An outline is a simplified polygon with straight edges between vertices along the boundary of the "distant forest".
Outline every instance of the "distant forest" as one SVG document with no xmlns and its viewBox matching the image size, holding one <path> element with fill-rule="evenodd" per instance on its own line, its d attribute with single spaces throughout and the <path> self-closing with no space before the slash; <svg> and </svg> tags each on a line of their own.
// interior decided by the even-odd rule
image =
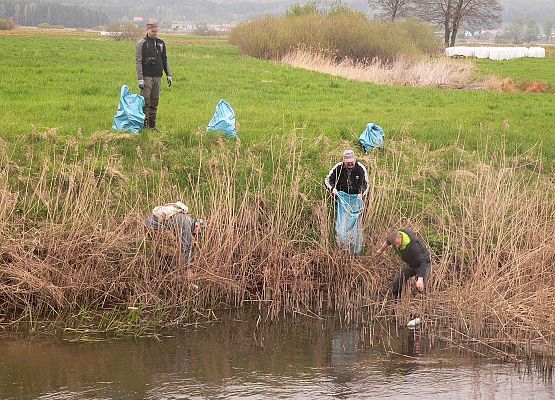
<svg viewBox="0 0 555 400">
<path fill-rule="evenodd" d="M 267 14 L 281 15 L 295 3 L 307 3 L 307 0 L 111 0 L 0 0 L 0 19 L 11 17 L 16 24 L 34 26 L 43 23 L 73 27 L 89 28 L 107 24 L 112 21 L 131 20 L 136 16 L 157 18 L 166 26 L 177 20 L 195 23 L 241 22 Z M 537 20 L 538 24 L 547 19 L 555 19 L 555 0 L 499 0 L 503 7 L 503 20 L 509 23 L 517 18 Z M 343 0 L 345 5 L 372 16 L 367 0 Z"/>
<path fill-rule="evenodd" d="M 498 0 L 503 7 L 503 20 L 506 22 L 511 22 L 518 18 L 521 18 L 525 21 L 531 19 L 537 22 L 542 22 L 550 19 L 555 20 L 555 0 Z"/>
<path fill-rule="evenodd" d="M 75 27 L 90 28 L 105 24 L 109 21 L 105 13 L 96 8 L 90 8 L 80 5 L 64 5 L 54 2 L 37 0 L 33 1 L 9 0 L 0 0 L 0 19 L 5 18 L 12 18 L 17 25 L 35 26 L 42 23 L 46 23 L 52 25 L 62 25 L 68 27 Z"/>
<path fill-rule="evenodd" d="M 58 24 L 70 27 L 94 27 L 110 21 L 118 21 L 131 20 L 136 16 L 147 18 L 152 17 L 168 24 L 176 20 L 201 23 L 240 22 L 266 15 L 281 15 L 295 3 L 307 3 L 307 0 L 169 0 L 115 0 L 111 1 L 101 0 L 0 0 L 0 18 L 12 17 L 17 24 L 24 25 L 36 25 L 40 23 Z M 344 3 L 357 10 L 365 12 L 369 11 L 367 0 L 349 0 Z"/>
<path fill-rule="evenodd" d="M 295 2 L 278 0 L 271 3 L 264 3 L 254 0 L 235 0 L 231 1 L 197 0 L 117 0 L 113 1 L 99 0 L 64 0 L 63 4 L 77 4 L 95 10 L 99 10 L 109 17 L 112 21 L 125 20 L 132 20 L 136 15 L 146 18 L 153 17 L 166 22 L 178 20 L 192 22 L 209 23 L 243 21 L 266 14 L 272 14 L 276 15 L 283 14 L 288 7 Z"/>
</svg>

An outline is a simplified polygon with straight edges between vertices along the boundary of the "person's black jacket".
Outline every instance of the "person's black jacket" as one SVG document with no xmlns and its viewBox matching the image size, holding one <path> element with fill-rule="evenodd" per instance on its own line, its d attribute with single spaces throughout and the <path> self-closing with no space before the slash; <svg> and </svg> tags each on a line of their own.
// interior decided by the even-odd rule
<svg viewBox="0 0 555 400">
<path fill-rule="evenodd" d="M 140 80 L 144 77 L 161 77 L 164 71 L 167 76 L 171 76 L 169 65 L 167 58 L 165 42 L 159 38 L 153 39 L 146 36 L 138 41 L 136 51 L 136 59 L 138 80 Z"/>
<path fill-rule="evenodd" d="M 360 163 L 357 160 L 352 170 L 348 169 L 343 162 L 336 164 L 329 172 L 324 181 L 326 188 L 331 192 L 335 187 L 338 191 L 342 191 L 349 194 L 361 194 L 366 195 L 368 190 L 368 174 L 366 168 Z"/>
<path fill-rule="evenodd" d="M 417 278 L 422 277 L 426 277 L 426 271 L 429 267 L 431 263 L 431 258 L 430 253 L 415 232 L 408 228 L 404 228 L 399 230 L 406 233 L 410 237 L 410 242 L 405 249 L 401 250 L 399 249 L 395 249 L 396 251 L 407 265 L 416 271 Z"/>
</svg>

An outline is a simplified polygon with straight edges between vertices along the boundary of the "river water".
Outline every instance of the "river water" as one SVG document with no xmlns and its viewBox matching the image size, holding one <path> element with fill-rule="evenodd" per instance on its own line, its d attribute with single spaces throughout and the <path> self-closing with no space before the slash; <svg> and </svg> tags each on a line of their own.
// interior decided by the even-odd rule
<svg viewBox="0 0 555 400">
<path fill-rule="evenodd" d="M 124 339 L 95 342 L 73 342 L 68 337 L 47 339 L 13 338 L 0 339 L 0 399 L 286 399 L 555 399 L 555 385 L 540 376 L 513 365 L 461 354 L 438 342 L 433 343 L 417 331 L 397 328 L 390 324 L 371 330 L 359 325 L 343 326 L 332 320 L 297 319 L 257 325 L 255 318 L 234 315 L 210 324 L 191 325 L 158 339 Z"/>
</svg>

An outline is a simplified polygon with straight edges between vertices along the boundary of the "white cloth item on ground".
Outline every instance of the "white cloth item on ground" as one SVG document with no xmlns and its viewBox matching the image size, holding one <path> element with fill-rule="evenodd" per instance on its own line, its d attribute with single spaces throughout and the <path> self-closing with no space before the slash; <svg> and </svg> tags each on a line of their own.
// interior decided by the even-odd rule
<svg viewBox="0 0 555 400">
<path fill-rule="evenodd" d="M 466 46 L 455 46 L 446 48 L 445 51 L 446 56 L 451 57 L 457 56 L 470 57 L 475 57 L 481 59 L 488 58 L 494 60 L 508 60 L 527 57 L 538 58 L 545 58 L 545 49 L 541 47 L 492 47 L 484 46 L 480 47 Z"/>
<path fill-rule="evenodd" d="M 173 216 L 178 213 L 182 213 L 187 214 L 189 210 L 187 206 L 181 202 L 177 201 L 179 202 L 164 204 L 166 205 L 157 206 L 152 210 L 152 214 L 156 219 L 161 220 L 167 220 Z"/>
<path fill-rule="evenodd" d="M 487 47 L 479 47 L 475 49 L 475 57 L 481 59 L 485 59 L 489 58 L 490 54 L 490 49 Z"/>
<path fill-rule="evenodd" d="M 535 58 L 545 58 L 546 52 L 545 53 L 545 48 L 539 47 L 530 47 L 528 57 Z"/>
<path fill-rule="evenodd" d="M 418 317 L 411 320 L 407 323 L 407 327 L 415 327 L 420 324 L 421 321 L 419 317 Z"/>
</svg>

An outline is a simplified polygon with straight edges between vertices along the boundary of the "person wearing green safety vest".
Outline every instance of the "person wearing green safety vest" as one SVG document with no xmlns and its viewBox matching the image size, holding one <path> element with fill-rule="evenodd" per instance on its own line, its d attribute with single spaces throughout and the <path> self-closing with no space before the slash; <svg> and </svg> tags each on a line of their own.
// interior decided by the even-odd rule
<svg viewBox="0 0 555 400">
<path fill-rule="evenodd" d="M 382 255 L 390 245 L 406 264 L 398 271 L 392 283 L 392 288 L 393 298 L 396 299 L 400 297 L 405 283 L 411 277 L 416 276 L 416 287 L 419 292 L 423 292 L 425 288 L 425 284 L 429 275 L 431 267 L 431 258 L 430 253 L 419 237 L 410 229 L 404 228 L 399 230 L 391 231 L 382 245 L 376 252 L 376 255 Z"/>
</svg>

